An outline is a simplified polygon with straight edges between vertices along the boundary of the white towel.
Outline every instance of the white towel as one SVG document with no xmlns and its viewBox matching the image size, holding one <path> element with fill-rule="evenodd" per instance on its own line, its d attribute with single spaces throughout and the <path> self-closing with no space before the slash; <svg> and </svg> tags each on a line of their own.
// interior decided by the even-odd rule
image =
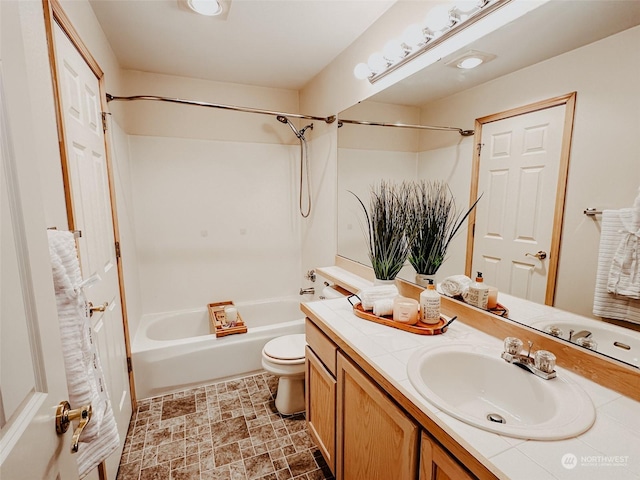
<svg viewBox="0 0 640 480">
<path fill-rule="evenodd" d="M 460 296 L 464 296 L 473 280 L 465 275 L 459 274 L 461 275 L 455 275 L 445 278 L 439 286 L 441 291 L 446 295 L 452 297 L 460 295 Z"/>
<path fill-rule="evenodd" d="M 634 206 L 630 215 L 625 214 L 620 216 L 620 218 L 623 228 L 619 245 L 612 259 L 607 288 L 608 292 L 638 300 L 640 297 L 640 194 L 634 203 Z"/>
<path fill-rule="evenodd" d="M 74 237 L 71 232 L 48 230 L 49 246 L 56 298 L 69 397 L 71 409 L 92 404 L 92 416 L 80 437 L 80 444 L 76 458 L 78 463 L 81 479 L 108 457 L 119 445 L 119 435 L 109 400 L 99 358 L 94 340 L 85 297 L 80 285 L 82 281 Z"/>
<path fill-rule="evenodd" d="M 380 299 L 373 302 L 373 314 L 381 317 L 387 315 L 393 315 L 393 304 L 394 300 L 391 298 L 386 298 L 384 299 Z"/>
<path fill-rule="evenodd" d="M 607 287 L 613 258 L 624 236 L 624 223 L 630 223 L 634 213 L 633 209 L 622 209 L 618 210 L 604 210 L 602 215 L 601 232 L 593 310 L 594 315 L 606 318 L 622 320 L 640 324 L 640 301 L 609 293 Z"/>
<path fill-rule="evenodd" d="M 398 296 L 398 290 L 394 283 L 393 285 L 382 285 L 369 287 L 358 292 L 358 297 L 360 298 L 363 309 L 368 311 L 372 310 L 375 301 L 385 299 L 392 299 Z"/>
</svg>

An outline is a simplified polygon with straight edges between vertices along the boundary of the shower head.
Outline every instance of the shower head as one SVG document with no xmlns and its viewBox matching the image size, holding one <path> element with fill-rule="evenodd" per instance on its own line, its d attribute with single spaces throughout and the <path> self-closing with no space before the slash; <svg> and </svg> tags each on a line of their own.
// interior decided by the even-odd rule
<svg viewBox="0 0 640 480">
<path fill-rule="evenodd" d="M 280 122 L 288 125 L 296 136 L 300 139 L 303 137 L 303 133 L 300 133 L 295 127 L 289 120 L 286 116 L 279 115 L 275 118 Z"/>
<path fill-rule="evenodd" d="M 307 129 L 313 129 L 313 124 L 310 124 L 306 126 L 299 131 L 300 135 L 303 136 Z"/>
</svg>

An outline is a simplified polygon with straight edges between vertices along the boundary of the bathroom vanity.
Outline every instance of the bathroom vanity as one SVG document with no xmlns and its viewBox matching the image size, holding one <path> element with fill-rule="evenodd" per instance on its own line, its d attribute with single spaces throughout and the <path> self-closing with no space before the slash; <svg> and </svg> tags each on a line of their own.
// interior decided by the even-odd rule
<svg viewBox="0 0 640 480">
<path fill-rule="evenodd" d="M 355 317 L 349 303 L 345 298 L 301 304 L 306 317 L 307 355 L 306 370 L 306 412 L 310 432 L 337 479 L 416 479 L 529 479 L 596 478 L 637 479 L 640 474 L 640 402 L 614 389 L 602 386 L 559 365 L 557 375 L 580 386 L 590 398 L 596 411 L 596 420 L 592 427 L 580 435 L 555 441 L 530 440 L 502 435 L 474 427 L 454 418 L 427 401 L 414 387 L 408 377 L 407 366 L 410 358 L 417 350 L 458 343 L 479 345 L 500 355 L 503 341 L 463 322 L 454 322 L 444 334 L 431 337 L 415 335 Z M 566 455 L 576 459 L 575 469 L 566 467 Z M 554 348 L 553 342 L 547 348 L 563 356 L 562 348 Z"/>
</svg>

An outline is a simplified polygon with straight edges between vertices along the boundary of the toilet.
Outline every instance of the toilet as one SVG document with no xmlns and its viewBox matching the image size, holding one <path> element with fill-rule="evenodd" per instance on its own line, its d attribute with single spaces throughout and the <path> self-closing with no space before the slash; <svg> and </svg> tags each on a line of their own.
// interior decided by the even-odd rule
<svg viewBox="0 0 640 480">
<path fill-rule="evenodd" d="M 265 370 L 279 378 L 275 403 L 277 410 L 282 414 L 288 415 L 303 412 L 305 408 L 304 384 L 305 376 L 305 334 L 294 334 L 275 338 L 266 343 L 262 351 L 262 365 Z"/>
</svg>

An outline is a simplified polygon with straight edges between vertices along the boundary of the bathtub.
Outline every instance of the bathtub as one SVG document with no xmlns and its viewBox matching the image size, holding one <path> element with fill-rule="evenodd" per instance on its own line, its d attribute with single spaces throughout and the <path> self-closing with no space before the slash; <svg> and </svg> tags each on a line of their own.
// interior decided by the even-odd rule
<svg viewBox="0 0 640 480">
<path fill-rule="evenodd" d="M 206 308 L 165 313 L 143 315 L 132 345 L 132 355 L 137 399 L 162 395 L 262 370 L 261 361 L 262 348 L 270 340 L 279 336 L 304 332 L 304 317 L 300 309 L 300 298 L 294 297 L 251 302 L 236 303 L 238 311 L 248 328 L 248 332 L 218 338 L 209 332 L 208 312 Z"/>
</svg>

